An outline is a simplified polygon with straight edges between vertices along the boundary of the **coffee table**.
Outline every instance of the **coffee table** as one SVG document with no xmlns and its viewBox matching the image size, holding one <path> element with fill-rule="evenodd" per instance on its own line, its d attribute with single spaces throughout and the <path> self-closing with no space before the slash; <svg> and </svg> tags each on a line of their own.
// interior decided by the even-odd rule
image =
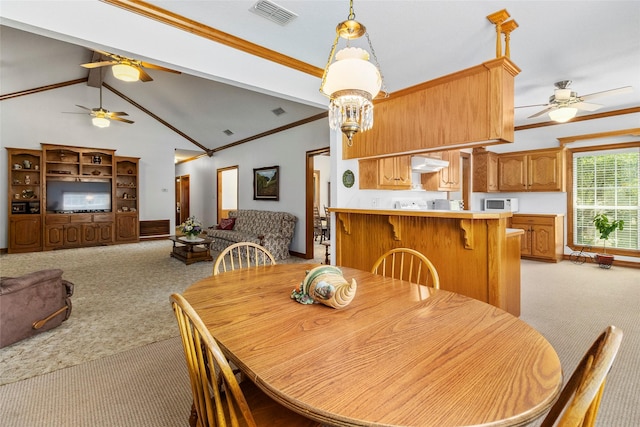
<svg viewBox="0 0 640 427">
<path fill-rule="evenodd" d="M 202 237 L 195 240 L 187 240 L 185 236 L 170 236 L 169 238 L 173 243 L 173 247 L 170 256 L 178 259 L 188 265 L 196 262 L 213 260 L 209 249 L 213 239 L 209 237 Z"/>
</svg>

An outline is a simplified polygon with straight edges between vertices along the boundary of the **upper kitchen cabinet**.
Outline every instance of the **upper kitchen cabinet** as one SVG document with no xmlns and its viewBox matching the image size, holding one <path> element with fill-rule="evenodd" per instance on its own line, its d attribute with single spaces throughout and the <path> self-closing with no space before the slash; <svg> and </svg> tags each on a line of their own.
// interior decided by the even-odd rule
<svg viewBox="0 0 640 427">
<path fill-rule="evenodd" d="M 473 165 L 472 170 L 472 184 L 473 192 L 495 192 L 499 191 L 498 172 L 498 154 L 487 150 L 483 148 L 474 149 L 472 156 L 472 161 Z"/>
<path fill-rule="evenodd" d="M 411 179 L 411 156 L 407 155 L 403 156 L 398 156 L 374 159 L 359 160 L 359 189 L 384 189 L 399 190 L 410 189 L 412 184 Z"/>
<path fill-rule="evenodd" d="M 498 155 L 498 163 L 499 191 L 511 192 L 534 191 L 565 191 L 564 164 L 565 153 L 563 149 L 553 149 L 549 150 L 538 150 Z"/>
<path fill-rule="evenodd" d="M 514 138 L 514 77 L 521 71 L 508 58 L 502 57 L 483 64 L 393 93 L 390 97 L 375 102 L 374 125 L 372 129 L 355 135 L 351 147 L 343 137 L 343 159 L 383 156 L 413 152 L 443 151 L 452 145 L 470 147 L 512 142 Z"/>
<path fill-rule="evenodd" d="M 439 153 L 439 157 L 443 160 L 448 161 L 448 165 L 437 172 L 429 173 L 423 173 L 421 176 L 422 188 L 427 191 L 459 191 L 461 187 L 460 153 L 460 150 L 450 150 Z"/>
</svg>

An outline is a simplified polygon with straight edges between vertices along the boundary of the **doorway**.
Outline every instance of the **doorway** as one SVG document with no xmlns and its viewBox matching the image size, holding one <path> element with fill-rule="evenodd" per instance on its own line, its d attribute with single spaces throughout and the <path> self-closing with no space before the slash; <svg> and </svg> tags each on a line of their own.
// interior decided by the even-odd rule
<svg viewBox="0 0 640 427">
<path fill-rule="evenodd" d="M 217 207 L 216 211 L 217 215 L 216 220 L 218 224 L 222 218 L 228 218 L 229 211 L 238 209 L 238 165 L 229 167 L 217 169 Z"/>
<path fill-rule="evenodd" d="M 175 218 L 177 227 L 188 219 L 190 215 L 190 208 L 189 204 L 190 196 L 190 176 L 188 175 L 177 176 L 175 183 L 175 196 L 176 216 Z"/>
<path fill-rule="evenodd" d="M 329 164 L 330 147 L 318 149 L 306 152 L 306 168 L 305 215 L 305 242 L 306 240 L 304 259 L 314 259 L 314 204 L 318 207 L 320 212 L 324 212 L 324 206 L 329 206 L 329 194 L 323 194 L 323 188 L 329 188 L 329 183 L 325 187 L 322 183 L 321 179 L 327 179 L 331 176 Z M 323 160 L 326 156 L 326 161 Z"/>
</svg>

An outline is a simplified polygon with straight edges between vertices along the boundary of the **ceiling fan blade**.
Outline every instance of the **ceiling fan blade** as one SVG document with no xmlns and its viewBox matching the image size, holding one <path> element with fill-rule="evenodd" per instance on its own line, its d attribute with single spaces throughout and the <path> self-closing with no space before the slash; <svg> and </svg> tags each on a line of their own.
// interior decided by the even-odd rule
<svg viewBox="0 0 640 427">
<path fill-rule="evenodd" d="M 77 107 L 90 111 L 92 111 L 92 109 L 76 104 Z"/>
<path fill-rule="evenodd" d="M 127 119 L 125 119 L 115 116 L 112 117 L 110 117 L 111 120 L 118 121 L 130 124 L 134 123 L 135 122 Z"/>
<path fill-rule="evenodd" d="M 517 108 L 522 108 L 539 107 L 545 107 L 549 105 L 547 104 L 535 104 L 533 105 L 517 106 L 513 108 L 519 109 Z"/>
<path fill-rule="evenodd" d="M 129 115 L 125 112 L 109 112 L 108 114 L 115 116 L 127 116 Z"/>
<path fill-rule="evenodd" d="M 141 67 L 137 67 L 140 73 L 140 80 L 144 82 L 146 82 L 153 81 L 153 80 L 149 74 Z"/>
<path fill-rule="evenodd" d="M 595 111 L 603 107 L 603 105 L 591 103 L 583 102 L 577 102 L 572 104 L 571 103 L 571 107 L 574 107 L 580 110 L 589 111 Z"/>
<path fill-rule="evenodd" d="M 529 118 L 535 118 L 544 115 L 556 107 L 551 106 L 549 107 L 544 109 L 535 114 L 528 117 Z"/>
<path fill-rule="evenodd" d="M 595 93 L 585 95 L 578 97 L 582 100 L 588 100 L 600 97 L 620 94 L 629 93 L 633 91 L 633 86 L 626 86 L 622 87 Z"/>
<path fill-rule="evenodd" d="M 117 61 L 102 61 L 98 62 L 94 62 L 82 64 L 80 65 L 83 67 L 91 69 L 106 66 L 113 65 L 117 64 Z"/>
<path fill-rule="evenodd" d="M 181 74 L 181 72 L 167 68 L 153 64 L 141 61 L 140 63 L 143 67 L 151 69 L 154 69 L 177 74 Z"/>
</svg>

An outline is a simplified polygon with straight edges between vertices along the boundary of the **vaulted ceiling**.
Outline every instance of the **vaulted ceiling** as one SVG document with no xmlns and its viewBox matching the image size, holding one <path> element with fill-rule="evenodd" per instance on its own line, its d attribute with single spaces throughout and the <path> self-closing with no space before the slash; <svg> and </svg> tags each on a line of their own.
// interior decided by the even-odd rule
<svg viewBox="0 0 640 427">
<path fill-rule="evenodd" d="M 327 100 L 319 94 L 320 74 L 326 63 L 337 23 L 348 18 L 349 1 L 275 1 L 298 16 L 282 26 L 250 11 L 257 1 L 153 1 L 117 0 L 95 1 L 3 1 L 0 10 L 2 29 L 1 94 L 4 95 L 88 77 L 88 70 L 79 65 L 92 60 L 92 48 L 116 53 L 181 71 L 180 75 L 149 69 L 153 82 L 121 83 L 104 68 L 105 100 L 116 96 L 127 101 L 124 108 L 132 120 L 150 113 L 190 141 L 195 151 L 214 150 L 326 113 Z M 557 80 L 573 80 L 571 88 L 581 95 L 632 85 L 633 92 L 592 101 L 603 105 L 597 114 L 640 107 L 640 2 L 634 1 L 498 1 L 354 1 L 356 19 L 366 25 L 388 90 L 392 92 L 485 62 L 496 56 L 496 32 L 487 15 L 506 8 L 518 26 L 510 35 L 511 60 L 523 71 L 516 77 L 515 106 L 546 104 Z M 614 123 L 605 125 L 598 120 L 566 125 L 564 132 L 557 125 L 536 133 L 534 138 L 551 138 L 639 126 L 639 112 L 618 117 Z M 97 108 L 100 99 L 96 88 L 89 97 L 70 104 L 66 99 L 53 114 L 82 111 L 75 104 Z M 533 119 L 526 118 L 544 107 L 516 108 L 516 127 L 549 121 L 546 115 Z M 169 18 L 175 24 L 188 25 L 187 29 L 166 23 Z M 273 114 L 280 108 L 285 114 Z"/>
</svg>

